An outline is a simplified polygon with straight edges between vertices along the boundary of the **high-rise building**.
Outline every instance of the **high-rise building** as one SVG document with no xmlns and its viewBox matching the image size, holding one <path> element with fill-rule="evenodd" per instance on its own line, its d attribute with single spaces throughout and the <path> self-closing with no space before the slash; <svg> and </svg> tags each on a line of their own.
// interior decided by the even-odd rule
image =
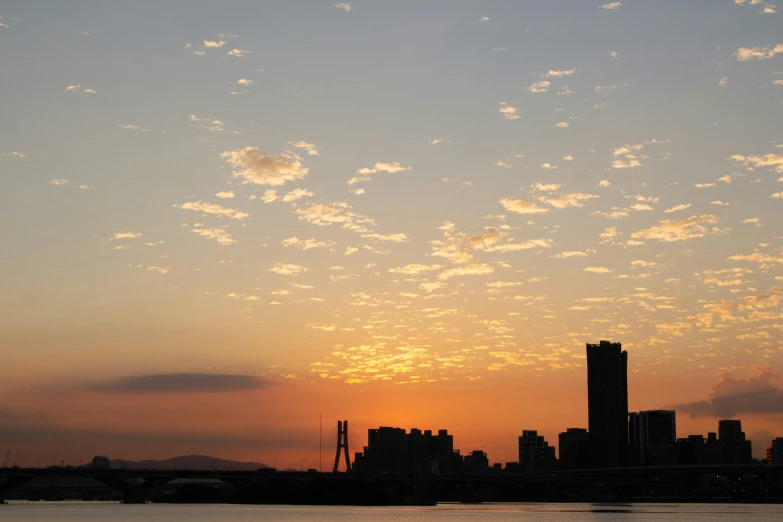
<svg viewBox="0 0 783 522">
<path fill-rule="evenodd" d="M 555 465 L 555 448 L 549 445 L 543 436 L 538 435 L 536 430 L 524 430 L 522 436 L 518 437 L 519 457 L 519 462 L 522 473 L 530 473 L 550 469 Z"/>
<path fill-rule="evenodd" d="M 720 420 L 718 434 L 718 446 L 720 454 L 720 464 L 748 464 L 752 462 L 752 450 L 751 441 L 747 440 L 743 431 L 740 420 Z"/>
<path fill-rule="evenodd" d="M 626 464 L 628 445 L 628 402 L 627 379 L 627 352 L 622 350 L 621 344 L 602 340 L 599 344 L 587 344 L 589 432 L 592 467 L 618 467 Z"/>
<path fill-rule="evenodd" d="M 774 465 L 783 465 L 783 438 L 780 437 L 773 440 L 770 447 L 768 447 L 767 452 L 767 463 Z"/>
<path fill-rule="evenodd" d="M 675 464 L 677 459 L 676 442 L 676 413 L 672 410 L 652 410 L 629 413 L 629 436 L 630 446 L 629 463 L 642 466 L 651 465 L 659 466 Z"/>
<path fill-rule="evenodd" d="M 558 439 L 559 465 L 560 469 L 581 469 L 590 467 L 589 454 L 589 439 L 588 430 L 583 428 L 569 428 L 564 432 L 560 433 Z"/>
</svg>

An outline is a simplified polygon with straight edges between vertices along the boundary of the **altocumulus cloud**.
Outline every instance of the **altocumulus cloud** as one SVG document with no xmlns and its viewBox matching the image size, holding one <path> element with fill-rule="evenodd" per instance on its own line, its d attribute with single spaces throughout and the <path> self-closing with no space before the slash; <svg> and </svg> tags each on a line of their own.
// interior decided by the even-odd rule
<svg viewBox="0 0 783 522">
<path fill-rule="evenodd" d="M 258 376 L 246 375 L 193 373 L 172 373 L 164 374 L 136 375 L 87 384 L 87 388 L 94 391 L 117 393 L 215 393 L 237 391 L 259 390 L 272 386 L 273 382 Z"/>
</svg>

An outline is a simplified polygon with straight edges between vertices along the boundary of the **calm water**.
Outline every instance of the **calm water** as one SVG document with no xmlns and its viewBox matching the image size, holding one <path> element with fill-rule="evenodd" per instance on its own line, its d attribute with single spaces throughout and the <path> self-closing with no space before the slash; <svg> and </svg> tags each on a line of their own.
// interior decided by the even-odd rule
<svg viewBox="0 0 783 522">
<path fill-rule="evenodd" d="M 202 506 L 156 505 L 125 505 L 109 503 L 27 503 L 19 502 L 0 506 L 0 520 L 32 522 L 80 522 L 84 521 L 149 522 L 244 522 L 262 520 L 291 522 L 296 521 L 438 521 L 457 520 L 461 521 L 480 520 L 503 521 L 519 520 L 540 521 L 554 520 L 567 522 L 584 521 L 609 521 L 618 522 L 634 520 L 653 521 L 711 520 L 742 521 L 765 522 L 783 520 L 783 506 L 757 505 L 665 505 L 537 504 L 440 505 L 436 507 L 405 507 L 383 508 L 207 505 Z"/>
</svg>

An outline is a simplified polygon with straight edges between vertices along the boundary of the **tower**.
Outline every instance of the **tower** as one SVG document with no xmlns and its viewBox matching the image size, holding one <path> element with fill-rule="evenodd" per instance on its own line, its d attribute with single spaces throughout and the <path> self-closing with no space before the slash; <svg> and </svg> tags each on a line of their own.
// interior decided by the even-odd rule
<svg viewBox="0 0 783 522">
<path fill-rule="evenodd" d="M 340 421 L 338 419 L 337 436 L 337 441 L 335 458 L 333 472 L 337 474 L 340 458 L 341 449 L 343 450 L 345 462 L 346 471 L 351 471 L 351 465 L 348 450 L 348 420 Z"/>
<path fill-rule="evenodd" d="M 591 459 L 593 467 L 618 467 L 625 466 L 628 448 L 628 403 L 627 380 L 627 352 L 622 350 L 621 344 L 602 340 L 599 344 L 587 344 L 589 433 Z"/>
</svg>

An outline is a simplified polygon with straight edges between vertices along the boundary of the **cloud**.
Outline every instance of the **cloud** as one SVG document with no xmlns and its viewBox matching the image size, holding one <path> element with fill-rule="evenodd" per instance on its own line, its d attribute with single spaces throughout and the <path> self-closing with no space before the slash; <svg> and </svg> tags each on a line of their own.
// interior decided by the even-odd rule
<svg viewBox="0 0 783 522">
<path fill-rule="evenodd" d="M 567 252 L 562 252 L 550 257 L 557 259 L 564 259 L 574 257 L 587 257 L 588 255 L 587 253 L 580 251 L 565 251 Z"/>
<path fill-rule="evenodd" d="M 12 156 L 20 158 L 18 159 L 23 159 L 25 158 L 25 154 L 21 152 L 16 151 L 12 151 L 12 152 L 1 154 L 4 156 Z"/>
<path fill-rule="evenodd" d="M 613 2 L 598 6 L 602 9 L 609 10 L 616 10 L 620 8 L 623 5 L 622 2 Z"/>
<path fill-rule="evenodd" d="M 138 125 L 130 124 L 121 125 L 118 126 L 124 129 L 131 130 L 135 130 L 143 132 L 148 132 L 151 130 Z"/>
<path fill-rule="evenodd" d="M 759 60 L 763 60 L 772 58 L 777 54 L 783 53 L 783 44 L 777 44 L 763 47 L 740 48 L 732 55 L 736 57 L 738 61 Z"/>
<path fill-rule="evenodd" d="M 310 170 L 302 165 L 302 158 L 289 151 L 284 151 L 278 156 L 268 155 L 256 147 L 246 147 L 221 153 L 221 157 L 234 168 L 233 177 L 240 178 L 242 183 L 253 183 L 263 185 L 279 186 L 291 181 L 304 178 Z"/>
<path fill-rule="evenodd" d="M 728 257 L 727 260 L 742 261 L 750 261 L 758 264 L 763 268 L 767 268 L 772 266 L 775 264 L 783 264 L 783 256 L 779 257 L 772 255 L 757 252 L 755 253 L 746 255 L 738 254 Z"/>
<path fill-rule="evenodd" d="M 663 140 L 653 139 L 642 143 L 634 144 L 626 144 L 616 148 L 613 151 L 613 157 L 616 158 L 612 163 L 612 167 L 618 169 L 629 168 L 633 168 L 642 166 L 640 158 L 644 159 L 646 157 L 637 155 L 647 144 L 655 144 L 668 143 L 671 141 L 667 139 Z"/>
<path fill-rule="evenodd" d="M 512 120 L 520 119 L 521 117 L 519 113 L 518 109 L 510 105 L 506 102 L 499 102 L 500 107 L 499 111 L 505 119 Z"/>
<path fill-rule="evenodd" d="M 203 237 L 216 240 L 219 245 L 230 245 L 236 243 L 236 241 L 229 232 L 219 228 L 195 228 L 191 231 Z"/>
<path fill-rule="evenodd" d="M 388 270 L 388 272 L 393 273 L 409 275 L 414 275 L 425 272 L 438 270 L 443 267 L 440 265 L 432 265 L 414 264 L 410 264 L 402 267 L 398 267 L 394 268 Z"/>
<path fill-rule="evenodd" d="M 534 203 L 525 201 L 521 199 L 502 198 L 499 202 L 505 210 L 521 214 L 533 214 L 546 213 L 550 209 L 541 207 Z"/>
<path fill-rule="evenodd" d="M 315 195 L 313 192 L 301 188 L 299 189 L 295 189 L 289 192 L 282 197 L 282 202 L 293 202 L 306 197 L 311 197 Z"/>
<path fill-rule="evenodd" d="M 473 263 L 458 267 L 450 268 L 438 275 L 438 279 L 443 280 L 447 280 L 453 277 L 472 275 L 485 275 L 493 273 L 494 269 L 490 266 L 485 264 L 477 264 Z"/>
<path fill-rule="evenodd" d="M 287 247 L 292 246 L 306 251 L 307 250 L 319 248 L 329 248 L 335 244 L 330 241 L 319 241 L 314 238 L 306 239 L 300 239 L 296 236 L 295 236 L 282 240 L 282 245 Z"/>
<path fill-rule="evenodd" d="M 495 162 L 495 165 L 505 168 L 512 168 L 512 165 L 508 164 L 505 162 L 501 160 L 499 160 Z"/>
<path fill-rule="evenodd" d="M 407 234 L 403 233 L 382 234 L 373 232 L 362 234 L 362 237 L 368 239 L 389 242 L 401 243 L 409 241 Z"/>
<path fill-rule="evenodd" d="M 347 3 L 341 2 L 337 4 L 334 7 L 342 9 L 347 12 L 349 12 L 352 10 L 352 6 Z"/>
<path fill-rule="evenodd" d="M 289 144 L 294 146 L 294 147 L 303 149 L 310 155 L 319 155 L 319 151 L 317 149 L 317 145 L 303 141 L 293 142 L 288 142 Z"/>
<path fill-rule="evenodd" d="M 718 84 L 719 86 L 723 86 L 727 85 L 728 81 L 728 79 L 727 77 L 723 77 L 719 80 Z"/>
<path fill-rule="evenodd" d="M 774 193 L 769 196 L 770 198 L 775 199 L 783 199 L 783 192 L 777 192 L 779 193 Z"/>
<path fill-rule="evenodd" d="M 543 184 L 539 182 L 531 186 L 531 190 L 535 191 L 548 192 L 552 192 L 557 190 L 563 186 L 559 184 Z"/>
<path fill-rule="evenodd" d="M 281 198 L 277 195 L 277 191 L 272 189 L 267 189 L 264 193 L 261 199 L 264 203 L 271 203 Z"/>
<path fill-rule="evenodd" d="M 755 367 L 756 375 L 745 379 L 737 379 L 730 373 L 723 373 L 719 382 L 714 386 L 707 399 L 701 401 L 676 405 L 671 408 L 689 414 L 691 418 L 713 417 L 722 419 L 735 417 L 741 414 L 783 414 L 783 390 L 778 376 L 768 367 Z"/>
<path fill-rule="evenodd" d="M 749 218 L 742 221 L 741 220 L 741 224 L 752 224 L 756 226 L 761 226 L 760 222 L 760 218 L 756 217 L 754 218 Z"/>
<path fill-rule="evenodd" d="M 529 86 L 526 90 L 533 93 L 540 93 L 547 92 L 551 85 L 550 81 L 545 80 L 533 84 Z"/>
<path fill-rule="evenodd" d="M 222 40 L 216 41 L 207 40 L 203 40 L 202 45 L 203 47 L 208 48 L 219 48 L 225 45 L 227 43 L 226 42 Z"/>
<path fill-rule="evenodd" d="M 215 196 L 222 199 L 230 199 L 235 197 L 235 193 L 232 191 L 223 191 L 216 193 Z"/>
<path fill-rule="evenodd" d="M 243 79 L 240 79 L 236 82 L 238 85 L 246 87 L 249 86 L 254 83 L 254 82 L 255 81 L 242 78 Z"/>
<path fill-rule="evenodd" d="M 610 187 L 612 186 L 611 182 L 607 180 L 601 180 L 599 183 L 599 187 L 605 188 Z"/>
<path fill-rule="evenodd" d="M 693 204 L 681 204 L 673 207 L 669 208 L 664 211 L 666 213 L 671 213 L 690 208 Z"/>
<path fill-rule="evenodd" d="M 610 269 L 605 267 L 595 266 L 589 266 L 591 267 L 587 267 L 583 270 L 586 272 L 597 273 L 610 273 L 614 271 Z"/>
<path fill-rule="evenodd" d="M 143 233 L 132 232 L 128 232 L 122 231 L 124 232 L 115 232 L 110 240 L 133 239 L 137 238 L 142 237 Z"/>
<path fill-rule="evenodd" d="M 576 72 L 576 69 L 571 69 L 567 70 L 549 70 L 546 76 L 551 77 L 561 77 L 568 76 Z"/>
<path fill-rule="evenodd" d="M 173 373 L 167 374 L 136 375 L 87 384 L 88 390 L 112 393 L 215 393 L 265 389 L 275 383 L 263 377 L 248 375 L 191 373 Z"/>
<path fill-rule="evenodd" d="M 568 122 L 558 122 L 552 127 L 559 128 L 568 128 L 569 126 Z"/>
<path fill-rule="evenodd" d="M 249 213 L 242 212 L 235 209 L 222 207 L 222 206 L 201 201 L 194 202 L 187 202 L 180 205 L 174 205 L 174 207 L 187 210 L 191 210 L 205 214 L 211 214 L 232 219 L 242 220 L 248 217 Z"/>
<path fill-rule="evenodd" d="M 435 145 L 439 144 L 442 142 L 442 138 L 432 138 L 434 139 L 430 139 L 430 144 Z"/>
<path fill-rule="evenodd" d="M 540 167 L 546 170 L 553 170 L 558 168 L 557 166 L 550 163 L 548 162 L 546 162 L 542 164 L 541 163 Z"/>
<path fill-rule="evenodd" d="M 356 183 L 369 180 L 372 174 L 379 172 L 387 172 L 393 174 L 399 172 L 404 172 L 412 170 L 412 166 L 403 167 L 399 162 L 376 162 L 374 166 L 369 168 L 360 168 L 355 172 L 359 175 L 348 180 L 347 184 L 352 185 Z"/>
<path fill-rule="evenodd" d="M 694 216 L 680 220 L 663 220 L 659 224 L 649 228 L 637 231 L 630 236 L 634 239 L 654 239 L 665 242 L 673 242 L 686 241 L 692 239 L 704 237 L 709 231 L 705 225 L 717 224 L 718 220 L 715 216 L 711 215 Z"/>
<path fill-rule="evenodd" d="M 51 180 L 50 180 L 49 184 L 54 185 L 63 185 L 71 182 L 67 179 L 53 179 Z"/>
<path fill-rule="evenodd" d="M 583 207 L 583 202 L 592 199 L 597 198 L 600 196 L 583 193 L 567 193 L 554 197 L 550 197 L 538 196 L 534 198 L 541 202 L 546 203 L 556 208 L 561 209 L 571 207 Z"/>
<path fill-rule="evenodd" d="M 164 275 L 168 273 L 169 269 L 169 268 L 165 267 L 153 266 L 147 266 L 146 271 L 158 272 L 159 274 Z"/>
<path fill-rule="evenodd" d="M 300 265 L 283 263 L 284 262 L 278 262 L 267 270 L 280 275 L 288 276 L 289 275 L 296 276 L 302 273 L 309 271 L 309 268 Z"/>
<path fill-rule="evenodd" d="M 776 172 L 783 173 L 783 154 L 777 154 L 772 153 L 764 155 L 752 155 L 748 156 L 738 155 L 732 155 L 729 159 L 739 164 L 747 166 L 751 168 L 770 167 Z"/>
<path fill-rule="evenodd" d="M 238 57 L 242 57 L 251 52 L 247 50 L 237 49 L 235 48 L 226 53 L 228 57 L 229 56 Z"/>
</svg>

